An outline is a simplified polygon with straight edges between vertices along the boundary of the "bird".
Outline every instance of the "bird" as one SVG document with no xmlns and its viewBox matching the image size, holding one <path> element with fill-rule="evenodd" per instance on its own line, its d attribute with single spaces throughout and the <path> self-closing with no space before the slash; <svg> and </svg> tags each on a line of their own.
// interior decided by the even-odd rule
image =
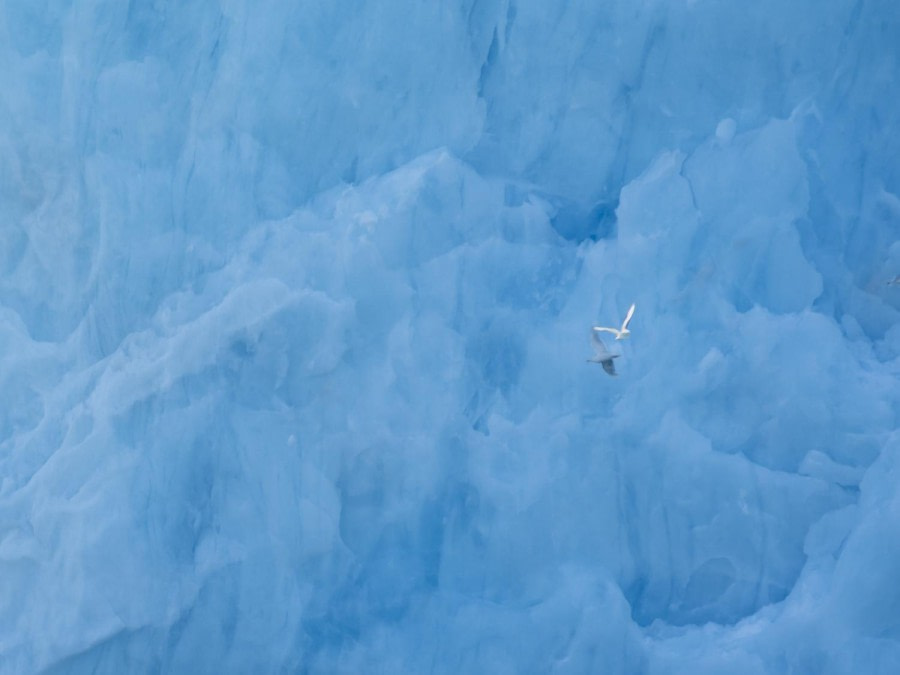
<svg viewBox="0 0 900 675">
<path fill-rule="evenodd" d="M 620 354 L 613 354 L 609 352 L 606 346 L 594 330 L 591 333 L 591 341 L 595 351 L 595 357 L 586 360 L 589 362 L 599 363 L 608 374 L 612 376 L 617 376 L 613 359 L 618 358 Z"/>
<path fill-rule="evenodd" d="M 900 275 L 898 275 L 891 279 L 884 282 L 888 285 L 896 285 L 900 286 Z"/>
<path fill-rule="evenodd" d="M 633 302 L 629 309 L 620 329 L 596 326 L 592 328 L 595 331 L 603 331 L 615 334 L 615 339 L 620 340 L 631 334 L 628 328 L 629 323 L 632 318 L 636 304 Z"/>
</svg>

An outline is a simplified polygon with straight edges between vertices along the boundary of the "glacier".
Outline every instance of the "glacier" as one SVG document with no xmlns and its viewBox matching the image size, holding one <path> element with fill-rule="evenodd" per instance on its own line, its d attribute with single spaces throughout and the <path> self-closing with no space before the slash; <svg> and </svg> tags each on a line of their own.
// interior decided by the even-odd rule
<svg viewBox="0 0 900 675">
<path fill-rule="evenodd" d="M 458 0 L 454 2 L 0 0 L 0 673 L 900 673 L 900 286 L 887 283 L 900 273 L 900 16 L 892 0 L 727 3 L 714 0 Z M 616 325 L 632 302 L 638 306 L 613 379 L 591 363 L 590 325 Z"/>
</svg>

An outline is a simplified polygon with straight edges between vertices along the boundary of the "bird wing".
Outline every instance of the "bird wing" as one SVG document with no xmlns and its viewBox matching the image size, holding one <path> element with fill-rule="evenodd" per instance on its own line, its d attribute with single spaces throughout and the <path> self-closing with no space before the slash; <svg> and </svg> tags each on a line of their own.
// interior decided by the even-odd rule
<svg viewBox="0 0 900 675">
<path fill-rule="evenodd" d="M 617 330 L 619 329 L 605 327 L 595 326 L 592 331 L 602 331 L 611 333 L 617 335 L 622 331 Z"/>
<path fill-rule="evenodd" d="M 597 331 L 605 329 L 599 328 L 594 328 L 591 333 L 591 338 L 592 344 L 597 355 L 598 359 L 608 359 L 611 355 L 605 344 L 597 334 Z"/>
<path fill-rule="evenodd" d="M 614 362 L 611 358 L 601 362 L 601 364 L 605 372 L 606 372 L 610 375 L 615 376 L 617 375 L 615 369 Z"/>
<path fill-rule="evenodd" d="M 634 313 L 636 305 L 632 303 L 623 322 L 622 327 L 622 331 L 626 330 L 629 323 Z"/>
</svg>

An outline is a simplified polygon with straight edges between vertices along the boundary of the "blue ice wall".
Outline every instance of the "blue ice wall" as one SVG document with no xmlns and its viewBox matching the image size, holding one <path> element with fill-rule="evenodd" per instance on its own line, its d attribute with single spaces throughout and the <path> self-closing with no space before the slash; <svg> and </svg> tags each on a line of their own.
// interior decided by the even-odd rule
<svg viewBox="0 0 900 675">
<path fill-rule="evenodd" d="M 733 3 L 716 0 L 459 0 L 455 2 L 0 0 L 0 673 L 900 673 L 900 282 L 900 144 L 900 13 L 892 0 L 810 0 Z M 616 379 L 591 363 L 590 326 L 617 324 L 635 301 L 631 338 L 616 343 Z"/>
</svg>

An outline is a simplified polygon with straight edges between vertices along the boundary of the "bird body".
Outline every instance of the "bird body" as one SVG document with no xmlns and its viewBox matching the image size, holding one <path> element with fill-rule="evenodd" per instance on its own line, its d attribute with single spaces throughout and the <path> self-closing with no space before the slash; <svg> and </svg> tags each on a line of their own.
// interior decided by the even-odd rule
<svg viewBox="0 0 900 675">
<path fill-rule="evenodd" d="M 622 324 L 621 329 L 597 326 L 593 327 L 593 331 L 602 331 L 614 334 L 616 340 L 620 340 L 630 335 L 630 330 L 628 329 L 628 325 L 631 320 L 635 310 L 635 303 L 632 303 Z"/>
</svg>

